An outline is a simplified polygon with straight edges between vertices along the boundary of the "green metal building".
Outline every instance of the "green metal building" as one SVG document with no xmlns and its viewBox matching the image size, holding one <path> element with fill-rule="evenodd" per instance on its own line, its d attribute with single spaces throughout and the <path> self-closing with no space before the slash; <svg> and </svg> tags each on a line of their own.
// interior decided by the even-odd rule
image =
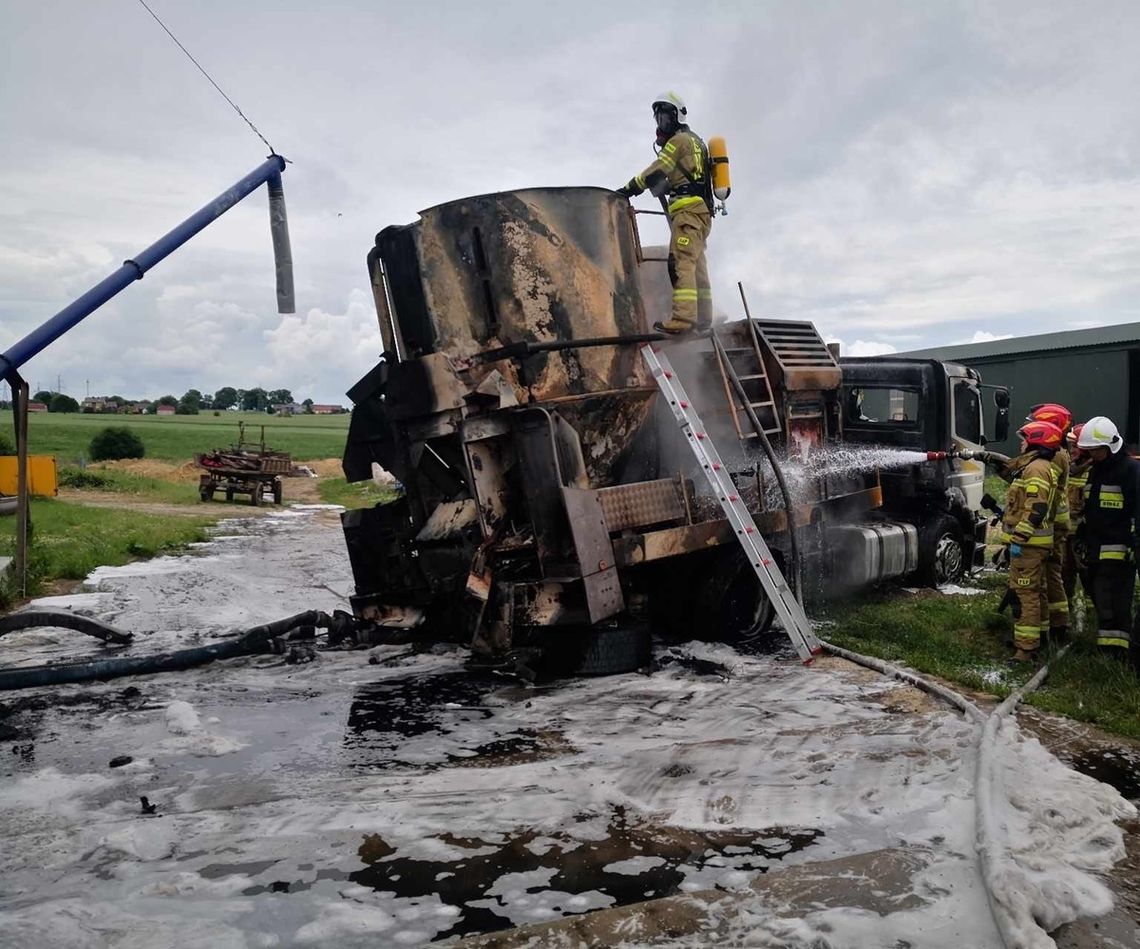
<svg viewBox="0 0 1140 949">
<path fill-rule="evenodd" d="M 1117 424 L 1128 445 L 1140 444 L 1140 323 L 1131 323 L 907 352 L 899 356 L 927 358 L 959 363 L 979 370 L 983 383 L 1008 386 L 1011 390 L 1010 439 L 990 446 L 1010 455 L 1017 452 L 1015 432 L 1032 405 L 1053 400 L 1069 407 L 1078 423 L 1096 415 L 1106 415 Z M 986 412 L 987 426 L 993 417 L 992 408 Z"/>
</svg>

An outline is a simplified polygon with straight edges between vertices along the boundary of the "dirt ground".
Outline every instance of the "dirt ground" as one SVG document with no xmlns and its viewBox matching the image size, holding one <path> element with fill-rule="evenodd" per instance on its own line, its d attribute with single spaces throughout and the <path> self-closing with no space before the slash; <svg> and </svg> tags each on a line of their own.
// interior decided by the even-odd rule
<svg viewBox="0 0 1140 949">
<path fill-rule="evenodd" d="M 261 516 L 272 510 L 272 504 L 256 507 L 243 503 L 229 503 L 219 500 L 211 504 L 193 505 L 156 501 L 119 492 L 86 489 L 60 488 L 59 498 L 74 503 L 100 507 L 123 508 L 153 514 L 179 516 L 201 516 L 205 514 L 228 517 L 241 516 Z M 119 471 L 169 482 L 187 484 L 196 483 L 202 470 L 192 462 L 181 463 L 146 459 L 125 459 L 88 466 L 93 470 Z M 301 474 L 284 479 L 284 503 L 320 504 L 317 486 L 321 478 L 341 476 L 341 459 L 330 458 L 305 462 L 302 466 L 316 473 L 316 478 Z"/>
</svg>

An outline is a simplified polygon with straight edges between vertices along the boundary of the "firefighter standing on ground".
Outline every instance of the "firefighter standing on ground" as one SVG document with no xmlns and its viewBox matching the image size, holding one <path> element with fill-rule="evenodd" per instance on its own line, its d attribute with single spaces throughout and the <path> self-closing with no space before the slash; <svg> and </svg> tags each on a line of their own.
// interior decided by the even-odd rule
<svg viewBox="0 0 1140 949">
<path fill-rule="evenodd" d="M 1016 598 L 1014 632 L 1015 660 L 1021 662 L 1031 661 L 1040 645 L 1042 630 L 1048 626 L 1048 612 L 1046 594 L 1046 563 L 1053 545 L 1053 522 L 1055 478 L 1052 460 L 1062 441 L 1061 430 L 1049 422 L 1029 421 L 1019 431 L 1021 454 L 1011 461 L 1008 470 L 1015 476 L 1008 491 L 1002 530 L 1002 542 L 1009 545 L 1009 586 Z"/>
<path fill-rule="evenodd" d="M 677 335 L 710 327 L 712 320 L 712 300 L 705 250 L 712 223 L 711 169 L 706 145 L 686 124 L 687 110 L 682 100 L 674 92 L 666 92 L 653 101 L 653 111 L 657 126 L 658 157 L 650 166 L 616 191 L 626 197 L 636 196 L 648 189 L 655 196 L 661 198 L 670 222 L 669 272 L 673 288 L 671 319 L 653 324 L 655 329 Z"/>
<path fill-rule="evenodd" d="M 1071 459 L 1065 447 L 1065 439 L 1072 424 L 1072 416 L 1068 409 L 1057 403 L 1045 403 L 1032 407 L 1026 421 L 1050 422 L 1062 432 L 1062 441 L 1051 461 L 1054 477 L 1054 490 L 1051 516 L 1054 526 L 1054 542 L 1046 563 L 1046 595 L 1048 614 L 1046 627 L 1050 643 L 1055 646 L 1069 641 L 1069 598 L 1064 581 L 1065 553 L 1071 541 L 1071 520 L 1068 493 Z"/>
<path fill-rule="evenodd" d="M 1078 446 L 1089 453 L 1092 463 L 1085 492 L 1084 519 L 1081 535 L 1087 549 L 1089 586 L 1096 610 L 1098 623 L 1097 644 L 1100 650 L 1124 660 L 1135 657 L 1130 655 L 1132 623 L 1132 596 L 1136 573 L 1136 552 L 1140 537 L 1140 465 L 1122 450 L 1123 441 L 1114 423 L 1101 415 L 1085 423 L 1078 438 Z"/>
<path fill-rule="evenodd" d="M 1092 462 L 1091 456 L 1077 444 L 1083 425 L 1078 424 L 1065 436 L 1071 461 L 1067 490 L 1070 521 L 1070 530 L 1064 550 L 1063 581 L 1067 599 L 1071 602 L 1075 594 L 1077 578 L 1081 580 L 1082 588 L 1086 593 L 1090 592 L 1087 577 L 1087 559 L 1081 529 L 1084 519 L 1085 490 Z"/>
</svg>

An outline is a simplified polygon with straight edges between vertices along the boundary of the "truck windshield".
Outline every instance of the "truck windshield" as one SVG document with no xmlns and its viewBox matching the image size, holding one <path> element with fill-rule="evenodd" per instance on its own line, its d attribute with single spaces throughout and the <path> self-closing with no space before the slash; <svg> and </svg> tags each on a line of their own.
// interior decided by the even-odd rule
<svg viewBox="0 0 1140 949">
<path fill-rule="evenodd" d="M 878 427 L 908 429 L 917 428 L 919 424 L 919 394 L 917 390 L 892 387 L 861 386 L 846 388 L 844 400 L 844 425 L 857 428 Z"/>
<path fill-rule="evenodd" d="M 959 379 L 953 382 L 952 390 L 953 398 L 954 433 L 957 438 L 975 444 L 982 444 L 982 422 L 980 392 L 969 380 Z"/>
</svg>

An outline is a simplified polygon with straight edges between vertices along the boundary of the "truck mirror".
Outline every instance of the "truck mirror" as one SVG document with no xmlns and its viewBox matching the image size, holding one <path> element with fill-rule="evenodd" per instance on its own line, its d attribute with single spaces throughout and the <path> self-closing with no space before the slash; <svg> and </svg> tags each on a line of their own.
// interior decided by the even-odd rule
<svg viewBox="0 0 1140 949">
<path fill-rule="evenodd" d="M 1008 404 L 999 407 L 996 414 L 995 423 L 994 439 L 997 441 L 1003 441 L 1009 436 L 1009 418 L 1008 393 L 1004 393 Z"/>
<path fill-rule="evenodd" d="M 994 398 L 995 405 L 1000 409 L 1008 410 L 1010 403 L 1010 395 L 1008 389 L 995 389 Z"/>
</svg>

